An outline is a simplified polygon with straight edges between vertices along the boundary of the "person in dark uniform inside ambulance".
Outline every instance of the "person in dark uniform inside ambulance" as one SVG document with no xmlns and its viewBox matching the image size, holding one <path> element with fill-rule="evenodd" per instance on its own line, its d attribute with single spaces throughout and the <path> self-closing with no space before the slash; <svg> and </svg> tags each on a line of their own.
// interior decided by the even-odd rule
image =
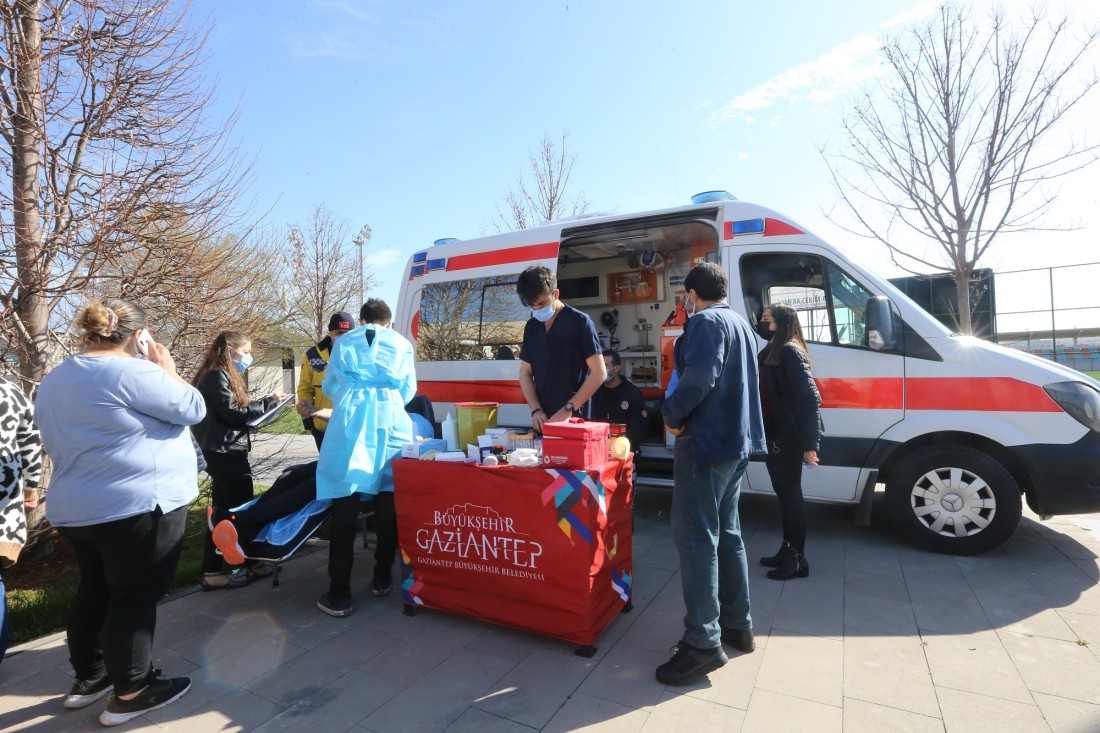
<svg viewBox="0 0 1100 733">
<path fill-rule="evenodd" d="M 548 268 L 543 266 L 531 266 L 518 276 L 516 291 L 521 303 L 532 310 L 532 317 L 525 325 L 520 355 L 519 383 L 532 414 L 532 426 L 541 434 L 544 422 L 566 420 L 578 412 L 587 412 L 584 407 L 606 378 L 606 369 L 598 336 L 594 323 L 588 315 L 560 301 L 555 274 Z"/>
<path fill-rule="evenodd" d="M 647 432 L 648 418 L 644 397 L 640 389 L 621 374 L 621 358 L 618 352 L 611 350 L 605 350 L 602 355 L 606 367 L 607 375 L 603 384 L 592 397 L 591 420 L 626 425 L 626 434 L 633 452 L 638 453 L 641 442 Z"/>
</svg>

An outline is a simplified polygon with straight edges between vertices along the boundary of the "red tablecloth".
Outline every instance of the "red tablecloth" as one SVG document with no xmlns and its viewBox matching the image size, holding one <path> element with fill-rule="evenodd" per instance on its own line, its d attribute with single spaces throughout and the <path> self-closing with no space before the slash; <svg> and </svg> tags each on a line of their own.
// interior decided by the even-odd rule
<svg viewBox="0 0 1100 733">
<path fill-rule="evenodd" d="M 633 462 L 612 460 L 600 467 L 582 471 L 502 466 L 484 467 L 456 463 L 395 459 L 393 464 L 402 566 L 402 592 L 406 603 L 453 612 L 590 646 L 631 597 L 632 571 L 631 519 Z"/>
</svg>

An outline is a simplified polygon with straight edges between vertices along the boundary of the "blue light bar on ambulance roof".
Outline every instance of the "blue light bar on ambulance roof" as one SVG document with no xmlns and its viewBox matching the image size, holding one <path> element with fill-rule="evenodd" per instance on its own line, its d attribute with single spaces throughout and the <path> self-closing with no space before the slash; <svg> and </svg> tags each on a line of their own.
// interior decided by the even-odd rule
<svg viewBox="0 0 1100 733">
<path fill-rule="evenodd" d="M 763 234 L 765 227 L 765 222 L 764 218 L 756 218 L 758 219 L 745 220 L 732 222 L 732 232 L 733 236 L 753 234 Z"/>
<path fill-rule="evenodd" d="M 721 190 L 714 190 L 700 193 L 691 197 L 692 204 L 700 204 L 727 201 L 736 201 L 737 199 L 727 191 Z"/>
<path fill-rule="evenodd" d="M 463 241 L 457 238 L 441 238 L 433 241 L 433 246 L 457 243 Z"/>
</svg>

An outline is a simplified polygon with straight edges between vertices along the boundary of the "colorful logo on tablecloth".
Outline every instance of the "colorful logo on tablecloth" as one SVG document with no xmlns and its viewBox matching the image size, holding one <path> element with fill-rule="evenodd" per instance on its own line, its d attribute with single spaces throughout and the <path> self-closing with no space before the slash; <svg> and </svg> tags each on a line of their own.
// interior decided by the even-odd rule
<svg viewBox="0 0 1100 733">
<path fill-rule="evenodd" d="M 611 575 L 611 583 L 614 590 L 623 601 L 629 601 L 632 593 L 632 580 L 629 572 L 625 570 L 620 571 L 613 569 Z"/>
<path fill-rule="evenodd" d="M 542 544 L 529 538 L 528 534 L 515 530 L 515 521 L 512 517 L 504 516 L 492 508 L 473 504 L 457 504 L 444 511 L 433 511 L 432 522 L 415 531 L 415 545 L 423 554 L 415 558 L 418 565 L 460 569 L 491 574 L 542 580 L 544 576 L 536 570 L 543 551 Z"/>
<path fill-rule="evenodd" d="M 590 545 L 593 541 L 593 533 L 582 517 L 575 513 L 576 508 L 587 508 L 589 501 L 595 501 L 601 515 L 605 515 L 607 510 L 605 490 L 598 478 L 585 471 L 573 471 L 554 469 L 546 469 L 547 473 L 555 479 L 542 491 L 543 506 L 554 503 L 558 526 L 566 536 L 572 538 L 574 533 Z"/>
<path fill-rule="evenodd" d="M 406 603 L 410 603 L 418 605 L 424 605 L 418 594 L 423 588 L 423 582 L 416 578 L 411 565 L 411 559 L 402 547 L 400 555 L 400 569 L 402 578 L 401 587 L 403 599 Z"/>
</svg>

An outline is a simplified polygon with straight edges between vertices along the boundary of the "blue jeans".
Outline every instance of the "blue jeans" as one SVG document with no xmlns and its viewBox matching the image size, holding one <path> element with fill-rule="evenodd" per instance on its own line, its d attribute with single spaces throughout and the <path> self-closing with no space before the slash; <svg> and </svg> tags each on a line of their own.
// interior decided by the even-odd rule
<svg viewBox="0 0 1100 733">
<path fill-rule="evenodd" d="M 716 463 L 697 463 L 692 453 L 692 436 L 679 436 L 674 451 L 674 487 L 671 521 L 673 536 L 679 553 L 683 596 L 686 609 L 683 642 L 697 648 L 712 649 L 721 646 L 721 629 L 748 630 L 752 629 L 746 553 L 741 535 L 738 507 L 741 480 L 748 463 L 748 458 Z"/>
</svg>

